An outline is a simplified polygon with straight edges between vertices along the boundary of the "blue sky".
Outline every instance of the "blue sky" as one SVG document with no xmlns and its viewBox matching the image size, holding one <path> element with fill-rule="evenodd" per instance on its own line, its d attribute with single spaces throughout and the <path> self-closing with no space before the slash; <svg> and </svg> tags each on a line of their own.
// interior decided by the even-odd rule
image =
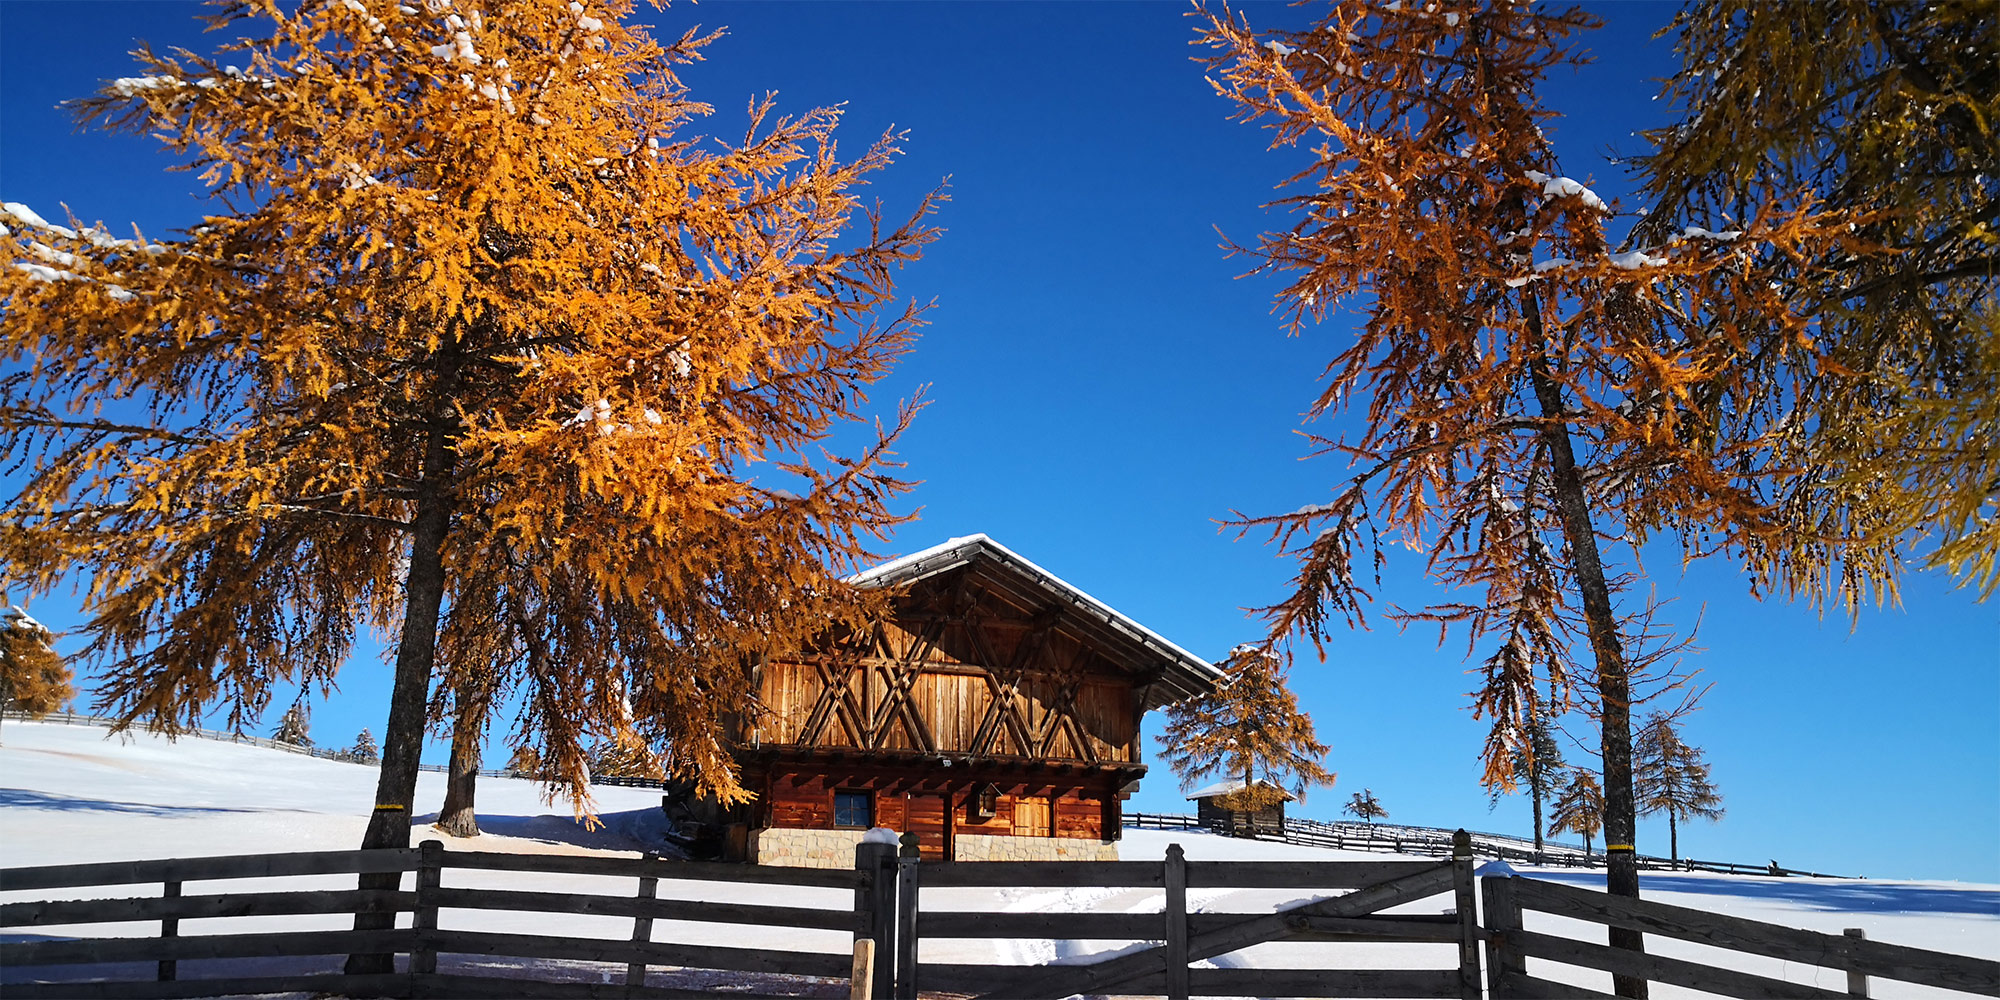
<svg viewBox="0 0 2000 1000">
<path fill-rule="evenodd" d="M 920 346 L 876 396 L 884 409 L 926 383 L 932 400 L 900 447 L 921 511 L 885 555 L 982 530 L 1191 650 L 1215 658 L 1258 630 L 1239 609 L 1275 600 L 1292 568 L 1265 545 L 1217 529 L 1232 509 L 1263 514 L 1331 499 L 1339 465 L 1306 461 L 1297 430 L 1323 364 L 1341 347 L 1352 312 L 1288 339 L 1270 311 L 1273 287 L 1222 256 L 1217 231 L 1244 239 L 1284 221 L 1260 208 L 1289 163 L 1214 95 L 1189 57 L 1192 25 L 1179 4 L 720 3 L 642 11 L 638 19 L 676 31 L 693 21 L 730 30 L 685 76 L 696 97 L 718 106 L 709 134 L 736 135 L 748 99 L 774 89 L 784 111 L 846 101 L 845 147 L 855 151 L 890 125 L 909 131 L 905 155 L 873 188 L 892 216 L 949 176 L 944 238 L 901 278 L 903 295 L 938 302 Z M 1685 733 L 1708 751 L 1729 815 L 1681 829 L 1684 854 L 1869 875 L 2000 881 L 2000 608 L 1977 603 L 1935 573 L 1911 576 L 1900 607 L 1823 620 L 1806 606 L 1753 600 L 1740 574 L 1718 561 L 1680 571 L 1677 554 L 1660 551 L 1646 565 L 1680 625 L 1704 617 L 1693 666 L 1715 687 Z M 202 208 L 191 176 L 169 172 L 147 139 L 78 133 L 55 104 L 129 71 L 134 42 L 210 48 L 183 3 L 0 3 L 0 196 L 57 218 L 65 201 L 80 218 L 161 233 L 191 224 Z M 1463 638 L 1399 632 L 1376 615 L 1376 630 L 1339 637 L 1324 665 L 1302 656 L 1293 683 L 1329 744 L 1338 786 L 1312 792 L 1300 812 L 1332 819 L 1349 793 L 1370 787 L 1398 822 L 1526 832 L 1526 800 L 1510 799 L 1491 812 L 1476 779 L 1484 724 L 1469 718 Z M 1627 187 L 1606 154 L 1638 149 L 1632 131 L 1663 120 L 1652 80 L 1669 71 L 1667 44 L 1648 40 L 1673 8 L 1632 2 L 1598 8 L 1609 24 L 1584 41 L 1599 61 L 1546 87 L 1564 171 L 1612 197 Z M 321 742 L 342 742 L 385 717 L 387 668 L 358 659 L 313 720 Z M 1384 597 L 1407 605 L 1449 599 L 1410 556 L 1393 567 Z M 1159 767 L 1127 808 L 1182 810 L 1171 775 Z M 56 628 L 75 626 L 74 602 L 55 594 L 30 609 Z M 1253 22 L 1275 28 L 1301 16 L 1287 7 L 1250 5 Z M 1641 820 L 1641 851 L 1666 853 L 1665 821 Z"/>
</svg>

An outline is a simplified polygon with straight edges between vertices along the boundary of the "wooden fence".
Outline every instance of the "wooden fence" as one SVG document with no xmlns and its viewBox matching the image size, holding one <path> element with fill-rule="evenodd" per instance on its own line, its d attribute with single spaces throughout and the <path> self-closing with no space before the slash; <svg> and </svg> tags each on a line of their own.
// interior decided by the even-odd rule
<svg viewBox="0 0 2000 1000">
<path fill-rule="evenodd" d="M 810 976 L 828 990 L 909 1000 L 923 991 L 1017 998 L 1093 995 L 1512 998 L 1605 996 L 1565 981 L 1609 972 L 1731 997 L 1865 997 L 1874 978 L 2000 998 L 2000 962 L 1801 930 L 1518 877 L 1484 879 L 1485 920 L 1479 919 L 1468 837 L 1461 835 L 1459 856 L 1447 861 L 1187 861 L 1176 845 L 1162 861 L 924 863 L 913 842 L 860 844 L 854 869 L 808 869 L 583 856 L 448 852 L 435 840 L 417 849 L 266 855 L 0 869 L 0 892 L 96 895 L 123 886 L 125 897 L 0 901 L 7 998 L 187 997 L 301 991 L 408 997 L 685 997 L 725 983 L 731 996 L 789 996 Z M 1322 969 L 1196 968 L 1193 964 L 1271 941 L 1324 942 L 1327 947 L 1382 942 L 1435 944 L 1438 958 L 1429 968 Z M 948 908 L 952 891 L 983 887 L 1103 889 L 1158 895 L 1160 910 L 1112 912 L 999 912 Z M 1133 943 L 1097 962 L 1073 965 L 956 964 L 923 958 L 925 941 L 1020 938 Z M 1551 932 L 1549 918 L 1567 918 L 1706 947 L 1669 955 L 1631 952 Z M 1189 905 L 1189 890 L 1278 889 L 1323 897 L 1271 912 L 1207 912 Z M 242 918 L 318 916 L 346 923 L 388 914 L 402 918 L 390 929 L 243 930 Z M 1754 971 L 1761 961 L 1845 973 L 1845 990 L 1790 982 Z M 765 947 L 764 927 L 823 931 L 833 951 Z M 350 953 L 398 955 L 397 972 L 346 975 L 339 962 Z M 394 888 L 362 890 L 296 879 L 396 874 Z M 767 902 L 714 899 L 747 894 L 684 884 L 770 885 L 785 895 Z M 245 972 L 236 962 L 273 957 L 299 960 L 321 971 Z M 579 878 L 533 884 L 541 876 L 609 876 L 614 886 L 578 890 Z M 721 941 L 655 941 L 655 921 L 677 922 L 664 936 Z M 617 936 L 582 936 L 581 917 Z M 185 920 L 224 921 L 183 933 Z"/>
<path fill-rule="evenodd" d="M 1493 997 L 1607 997 L 1611 995 L 1549 978 L 1552 970 L 1530 968 L 1529 959 L 1641 979 L 1729 997 L 1770 998 L 1840 998 L 1870 995 L 1869 979 L 1878 978 L 1977 995 L 2000 997 L 2000 962 L 1871 941 L 1857 930 L 1831 935 L 1661 903 L 1610 896 L 1605 893 L 1520 877 L 1483 878 L 1488 973 Z M 1846 973 L 1843 989 L 1793 982 L 1717 964 L 1645 953 L 1524 929 L 1526 913 L 1546 914 L 1703 945 L 1741 955 L 1775 959 L 1777 968 L 1802 965 Z"/>
<path fill-rule="evenodd" d="M 1249 835 L 1304 846 L 1386 853 L 1398 853 L 1442 857 L 1450 856 L 1455 830 L 1392 824 L 1338 823 L 1287 817 L 1281 834 L 1257 831 Z M 1602 868 L 1606 863 L 1605 855 L 1586 851 L 1582 846 L 1548 840 L 1539 852 L 1529 841 L 1510 835 L 1471 831 L 1476 855 L 1546 867 Z M 1650 871 L 1696 871 L 1723 874 L 1789 877 L 1848 878 L 1853 877 L 1786 868 L 1773 864 L 1754 864 L 1638 855 L 1639 868 Z M 1137 828 L 1178 829 L 1209 829 L 1192 815 L 1129 813 L 1124 816 L 1124 825 Z M 1226 823 L 1212 827 L 1224 835 L 1237 835 Z"/>
<path fill-rule="evenodd" d="M 4 991 L 9 1000 L 40 998 L 206 997 L 226 994 L 311 991 L 360 996 L 527 997 L 680 997 L 689 989 L 647 985 L 648 968 L 664 966 L 763 975 L 847 980 L 853 970 L 852 949 L 831 953 L 653 941 L 654 920 L 826 930 L 872 941 L 886 935 L 887 912 L 869 872 L 581 856 L 451 852 L 434 840 L 415 849 L 244 856 L 0 869 L 0 890 L 93 890 L 114 886 L 160 886 L 160 896 L 0 902 L 0 926 L 13 939 L 24 929 L 158 921 L 157 935 L 47 938 L 0 943 L 0 964 L 12 972 Z M 439 916 L 468 911 L 630 918 L 628 940 L 449 928 Z M 383 929 L 180 934 L 179 923 L 187 919 L 409 913 L 405 926 Z M 661 880 L 764 884 L 791 888 L 840 890 L 841 908 L 658 898 Z M 413 889 L 296 889 L 185 894 L 188 882 L 415 872 Z M 637 881 L 630 895 L 578 893 L 571 879 L 561 892 L 446 884 L 446 871 L 620 877 Z M 439 955 L 584 963 L 605 982 L 565 982 L 439 971 Z M 325 956 L 326 971 L 306 974 L 181 976 L 183 961 Z M 392 954 L 403 958 L 393 974 L 352 975 L 336 970 L 347 954 Z M 94 981 L 22 982 L 24 968 L 99 965 Z"/>
<path fill-rule="evenodd" d="M 1237 996 L 1479 998 L 1482 994 L 1471 855 L 1444 862 L 1357 862 L 1187 861 L 1178 845 L 1170 846 L 1164 861 L 927 863 L 919 861 L 912 842 L 896 860 L 900 915 L 895 940 L 894 997 L 914 1000 L 922 990 L 1021 1000 L 1087 995 Z M 1440 945 L 1439 962 L 1427 969 L 1345 969 L 1191 968 L 1189 964 L 1272 941 L 1367 942 L 1416 942 Z M 1159 889 L 1162 905 L 1159 912 L 1006 912 L 945 910 L 924 902 L 925 891 L 973 887 L 1102 888 Z M 953 938 L 1125 941 L 1150 944 L 1092 964 L 1015 966 L 924 962 L 920 957 L 922 941 Z M 1190 912 L 1187 891 L 1208 888 L 1353 891 L 1269 913 Z M 1384 915 L 1382 911 L 1436 897 L 1450 906 L 1430 914 Z"/>
</svg>

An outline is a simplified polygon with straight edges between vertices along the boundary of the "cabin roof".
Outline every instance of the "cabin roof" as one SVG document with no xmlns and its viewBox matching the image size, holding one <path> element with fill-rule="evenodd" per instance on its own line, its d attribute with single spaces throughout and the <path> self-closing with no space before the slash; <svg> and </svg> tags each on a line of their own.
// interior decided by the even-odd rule
<svg viewBox="0 0 2000 1000">
<path fill-rule="evenodd" d="M 1187 794 L 1185 798 L 1189 800 L 1197 800 L 1215 797 L 1240 790 L 1246 786 L 1243 778 L 1230 778 L 1212 784 Z M 1294 796 L 1280 787 L 1269 782 L 1258 780 L 1257 785 L 1279 791 L 1286 801 L 1296 801 Z"/>
<path fill-rule="evenodd" d="M 1220 669 L 983 534 L 956 538 L 855 574 L 848 581 L 859 586 L 877 587 L 913 583 L 970 566 L 984 579 L 1027 597 L 1036 597 L 1072 612 L 1067 618 L 1080 624 L 1091 639 L 1139 672 L 1158 672 L 1160 683 L 1147 693 L 1146 707 L 1150 709 L 1211 691 L 1224 675 Z"/>
</svg>

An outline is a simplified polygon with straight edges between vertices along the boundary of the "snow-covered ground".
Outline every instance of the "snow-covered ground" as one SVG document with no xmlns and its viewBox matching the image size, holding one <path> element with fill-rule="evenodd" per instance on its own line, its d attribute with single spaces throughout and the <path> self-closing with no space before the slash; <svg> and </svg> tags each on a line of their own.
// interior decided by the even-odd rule
<svg viewBox="0 0 2000 1000">
<path fill-rule="evenodd" d="M 0 727 L 0 867 L 345 848 L 357 845 L 372 802 L 375 771 L 369 767 L 208 740 L 168 741 L 145 733 L 107 739 L 101 729 L 9 721 Z M 1944 882 L 1862 881 L 1666 873 L 1644 876 L 1645 898 L 1752 919 L 1834 933 L 1863 927 L 1869 938 L 2000 961 L 2000 887 Z M 604 827 L 588 831 L 530 782 L 491 778 L 479 781 L 482 838 L 444 838 L 449 849 L 555 853 L 638 852 L 663 848 L 658 791 L 613 787 L 596 790 Z M 1214 965 L 1279 968 L 1451 968 L 1456 952 L 1447 945 L 1277 943 L 1221 956 Z M 927 910 L 1157 912 L 1163 903 L 1158 889 L 927 889 Z M 1120 852 L 1127 861 L 1160 858 L 1169 843 L 1181 843 L 1192 860 L 1383 860 L 1395 857 L 1221 838 L 1194 831 L 1127 830 Z M 1019 964 L 1086 961 L 1101 953 L 1136 947 L 1130 942 L 931 940 L 924 944 L 923 961 Z M 846 953 L 849 939 L 839 932 L 656 921 L 654 940 Z M 632 929 L 628 918 L 564 917 L 556 929 L 547 914 L 445 911 L 444 926 L 623 940 Z M 660 895 L 845 909 L 852 897 L 843 891 L 663 880 Z M 1649 935 L 1649 950 L 1844 991 L 1844 972 L 1758 959 Z M 453 871 L 444 884 L 631 895 L 633 879 Z M 1193 889 L 1189 905 L 1212 912 L 1264 912 L 1310 896 L 1302 891 Z M 182 921 L 182 934 L 342 927 L 337 916 Z M 1602 928 L 1531 914 L 1529 929 L 1602 940 Z M 1601 974 L 1531 962 L 1532 973 L 1603 989 L 1609 984 Z M 1523 874 L 1581 886 L 1601 885 L 1601 875 L 1564 869 L 1518 869 Z M 419 785 L 420 824 L 443 797 L 443 775 L 426 773 Z M 156 922 L 73 930 L 88 935 L 157 934 Z M 352 875 L 285 880 L 286 888 L 351 886 Z M 1885 997 L 1945 995 L 1878 981 L 1873 996 Z M 1391 912 L 1436 913 L 1452 904 L 1441 895 Z M 565 972 L 594 978 L 604 970 L 573 965 Z M 5 901 L 61 894 L 0 893 Z M 1695 995 L 1656 986 L 1656 998 Z M 417 839 L 440 836 L 423 824 Z M 222 891 L 225 883 L 206 883 L 201 891 Z M 801 982 L 805 993 L 827 992 Z"/>
</svg>

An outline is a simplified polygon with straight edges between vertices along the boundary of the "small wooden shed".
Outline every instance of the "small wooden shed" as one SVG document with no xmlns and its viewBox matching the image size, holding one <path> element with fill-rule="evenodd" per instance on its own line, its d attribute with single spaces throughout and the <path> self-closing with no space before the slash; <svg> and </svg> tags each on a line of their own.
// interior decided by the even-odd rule
<svg viewBox="0 0 2000 1000">
<path fill-rule="evenodd" d="M 1248 837 L 1263 834 L 1281 835 L 1284 824 L 1284 803 L 1296 800 L 1293 795 L 1278 786 L 1259 780 L 1258 788 L 1274 792 L 1279 798 L 1273 806 L 1255 810 L 1239 808 L 1234 800 L 1246 787 L 1245 779 L 1238 777 L 1216 782 L 1188 794 L 1187 799 L 1196 802 L 1198 823 L 1228 835 Z"/>
<path fill-rule="evenodd" d="M 1220 670 L 994 541 L 974 534 L 862 572 L 852 583 L 900 589 L 892 614 L 869 631 L 762 665 L 758 679 L 763 711 L 740 735 L 736 753 L 743 783 L 758 799 L 733 816 L 735 853 L 761 864 L 848 866 L 861 833 L 877 825 L 915 834 L 925 858 L 960 860 L 1113 859 L 1121 825 L 1121 804 L 1148 769 L 1141 761 L 1140 719 L 1147 711 L 1213 690 Z"/>
</svg>

